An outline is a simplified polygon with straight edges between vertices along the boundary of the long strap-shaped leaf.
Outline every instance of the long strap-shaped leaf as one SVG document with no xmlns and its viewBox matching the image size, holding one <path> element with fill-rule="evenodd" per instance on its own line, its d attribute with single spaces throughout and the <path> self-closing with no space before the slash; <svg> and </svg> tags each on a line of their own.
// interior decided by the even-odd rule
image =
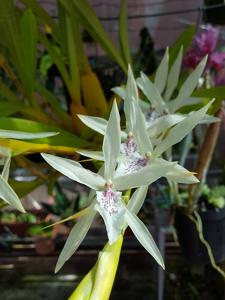
<svg viewBox="0 0 225 300">
<path fill-rule="evenodd" d="M 75 0 L 73 0 L 74 11 L 69 13 L 73 14 L 74 12 L 75 13 L 83 27 L 88 30 L 91 35 L 101 46 L 119 65 L 124 71 L 124 72 L 128 72 L 125 64 L 118 50 L 115 46 L 111 39 L 103 27 L 101 23 L 96 15 L 94 11 L 86 0 L 79 1 Z M 67 0 L 61 0 L 63 2 Z"/>
<path fill-rule="evenodd" d="M 21 67 L 19 70 L 20 75 L 23 83 L 29 96 L 32 97 L 32 93 L 34 89 L 35 85 L 36 62 L 37 42 L 37 27 L 36 20 L 30 8 L 24 12 L 20 23 L 21 27 L 20 44 L 19 44 L 21 59 Z"/>
<path fill-rule="evenodd" d="M 128 17 L 127 0 L 122 0 L 121 3 L 120 9 L 119 28 L 120 45 L 121 51 L 123 55 L 125 61 L 127 65 L 131 63 L 131 59 L 129 43 L 128 36 Z"/>
</svg>

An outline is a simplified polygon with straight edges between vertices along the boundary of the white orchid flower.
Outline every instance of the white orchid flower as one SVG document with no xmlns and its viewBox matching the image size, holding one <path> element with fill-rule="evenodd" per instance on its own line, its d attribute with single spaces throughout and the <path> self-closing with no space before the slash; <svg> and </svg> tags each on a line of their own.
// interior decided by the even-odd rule
<svg viewBox="0 0 225 300">
<path fill-rule="evenodd" d="M 131 172 L 125 175 L 121 175 L 116 172 L 116 169 L 120 152 L 121 139 L 120 124 L 120 118 L 116 102 L 114 102 L 104 137 L 102 149 L 104 158 L 104 170 L 103 175 L 94 173 L 84 168 L 78 163 L 68 159 L 62 158 L 47 154 L 42 154 L 43 158 L 54 168 L 68 177 L 80 183 L 84 184 L 94 190 L 96 196 L 94 202 L 89 206 L 90 213 L 82 218 L 82 226 L 77 224 L 78 229 L 81 230 L 81 237 L 80 242 L 84 238 L 93 220 L 96 210 L 101 215 L 105 223 L 110 244 L 114 243 L 120 234 L 123 226 L 126 222 L 130 226 L 136 236 L 143 244 L 146 249 L 151 249 L 152 241 L 148 246 L 147 239 L 147 230 L 142 222 L 125 205 L 122 198 L 122 191 L 132 188 L 147 186 L 165 174 L 173 167 L 175 163 L 168 162 L 164 161 L 153 163 L 135 172 Z M 150 252 L 155 257 L 157 257 L 155 250 Z M 162 265 L 162 261 L 158 257 L 157 261 Z M 56 271 L 61 267 L 61 263 L 56 267 Z M 61 256 L 60 261 L 65 258 Z M 73 248 L 75 250 L 77 243 Z M 140 230 L 144 231 L 141 234 Z M 68 245 L 69 241 L 65 246 Z"/>
<path fill-rule="evenodd" d="M 128 124 L 130 130 L 131 130 L 126 141 L 121 144 L 121 152 L 118 159 L 119 163 L 116 173 L 121 175 L 128 174 L 139 170 L 147 166 L 161 164 L 166 161 L 161 159 L 160 156 L 174 145 L 182 140 L 204 117 L 211 103 L 211 102 L 207 105 L 199 110 L 191 113 L 184 119 L 170 129 L 169 129 L 166 137 L 154 146 L 152 145 L 146 126 L 143 113 L 139 107 L 137 101 L 130 101 L 129 103 L 130 111 L 135 111 L 132 118 L 130 118 L 130 124 Z M 197 178 L 190 172 L 176 163 L 164 176 L 168 179 L 181 183 L 194 183 L 198 182 Z M 99 150 L 98 152 L 86 150 L 80 150 L 79 153 L 88 157 L 104 161 L 104 155 Z"/>
</svg>

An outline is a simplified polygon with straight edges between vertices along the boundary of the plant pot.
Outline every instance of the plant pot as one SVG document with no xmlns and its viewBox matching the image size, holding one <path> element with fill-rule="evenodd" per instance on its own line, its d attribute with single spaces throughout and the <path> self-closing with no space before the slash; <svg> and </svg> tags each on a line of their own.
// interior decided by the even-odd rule
<svg viewBox="0 0 225 300">
<path fill-rule="evenodd" d="M 11 233 L 17 235 L 19 237 L 23 237 L 27 236 L 28 231 L 31 226 L 33 226 L 33 224 L 25 223 L 0 223 L 0 234 L 7 233 Z"/>
<path fill-rule="evenodd" d="M 202 243 L 199 238 L 197 230 L 195 225 L 185 213 L 180 209 L 176 209 L 175 214 L 175 225 L 177 232 L 178 238 L 181 248 L 183 254 L 186 258 L 192 262 L 206 264 L 210 263 L 206 247 Z M 214 257 L 217 262 L 221 262 L 225 260 L 225 208 L 218 212 L 211 210 L 204 212 L 199 213 L 202 220 L 203 228 L 203 233 L 204 237 L 207 241 L 211 247 Z"/>
<path fill-rule="evenodd" d="M 42 255 L 48 255 L 53 253 L 55 248 L 54 241 L 52 239 L 45 237 L 37 237 L 35 241 L 35 247 L 37 254 Z"/>
<path fill-rule="evenodd" d="M 209 23 L 215 25 L 224 25 L 225 23 L 225 9 L 224 0 L 204 0 L 204 3 L 207 8 L 208 6 L 208 9 L 205 9 L 203 12 L 203 19 L 205 23 Z M 218 5 L 218 7 L 215 6 Z M 212 6 L 212 8 L 209 7 Z M 221 7 L 220 5 L 221 3 Z"/>
</svg>

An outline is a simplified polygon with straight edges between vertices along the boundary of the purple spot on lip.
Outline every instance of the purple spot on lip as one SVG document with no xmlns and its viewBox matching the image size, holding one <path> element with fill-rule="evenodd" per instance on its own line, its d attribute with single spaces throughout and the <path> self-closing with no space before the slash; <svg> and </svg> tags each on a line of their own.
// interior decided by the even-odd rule
<svg viewBox="0 0 225 300">
<path fill-rule="evenodd" d="M 111 189 L 107 189 L 107 190 L 103 192 L 99 192 L 99 196 L 97 196 L 97 200 L 102 207 L 108 211 L 110 215 L 117 212 L 116 202 L 117 194 L 118 194 L 117 192 L 113 192 Z"/>
<path fill-rule="evenodd" d="M 148 163 L 148 159 L 144 158 L 139 158 L 134 160 L 127 166 L 127 168 L 125 170 L 126 173 L 131 173 L 137 171 L 143 167 L 145 167 L 147 164 Z"/>
<path fill-rule="evenodd" d="M 121 144 L 121 152 L 127 155 L 128 155 L 137 151 L 137 145 L 135 141 L 133 140 L 135 139 L 128 139 L 126 142 Z"/>
</svg>

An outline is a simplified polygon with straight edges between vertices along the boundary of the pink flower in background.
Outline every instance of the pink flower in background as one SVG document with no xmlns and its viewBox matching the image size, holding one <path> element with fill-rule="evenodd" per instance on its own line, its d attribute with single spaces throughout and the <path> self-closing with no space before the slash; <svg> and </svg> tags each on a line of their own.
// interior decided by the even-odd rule
<svg viewBox="0 0 225 300">
<path fill-rule="evenodd" d="M 221 52 L 214 52 L 214 54 L 213 52 L 209 58 L 209 63 L 211 66 L 212 67 L 216 69 L 217 70 L 223 69 L 224 67 L 225 57 L 225 53 L 223 52 L 219 53 Z"/>
<path fill-rule="evenodd" d="M 201 54 L 202 53 L 199 53 L 198 49 L 194 48 L 190 48 L 190 49 L 185 56 L 183 60 L 183 63 L 185 67 L 195 69 L 198 64 L 203 57 Z"/>
<path fill-rule="evenodd" d="M 205 31 L 200 34 L 199 36 L 196 36 L 195 41 L 197 47 L 201 52 L 203 56 L 207 54 L 211 54 L 216 48 L 218 40 L 219 34 L 219 30 L 215 28 L 210 25 L 208 25 L 207 27 L 206 25 Z"/>
<path fill-rule="evenodd" d="M 225 52 L 220 52 L 216 51 L 216 49 L 219 37 L 219 29 L 215 28 L 210 25 L 207 25 L 204 30 L 204 31 L 199 34 L 194 38 L 192 47 L 188 51 L 185 56 L 183 61 L 183 65 L 187 68 L 194 69 L 203 58 L 206 55 L 208 55 L 208 61 L 205 70 L 209 74 L 211 75 L 211 78 L 214 85 L 225 85 Z"/>
</svg>

